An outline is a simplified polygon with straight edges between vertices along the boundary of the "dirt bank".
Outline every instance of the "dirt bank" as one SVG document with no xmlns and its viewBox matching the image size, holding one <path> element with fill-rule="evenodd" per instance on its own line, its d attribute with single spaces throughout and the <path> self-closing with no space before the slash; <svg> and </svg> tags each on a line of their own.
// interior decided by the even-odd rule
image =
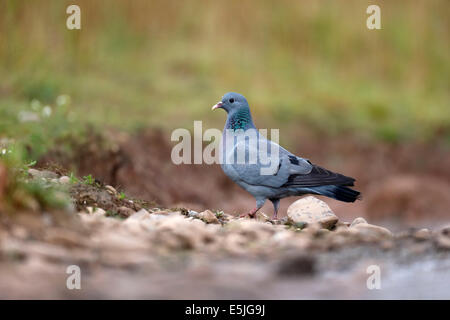
<svg viewBox="0 0 450 320">
<path fill-rule="evenodd" d="M 363 193 L 363 200 L 352 204 L 348 204 L 326 199 L 332 208 L 341 218 L 349 220 L 358 216 L 364 216 L 374 220 L 384 220 L 404 226 L 413 225 L 418 219 L 429 226 L 449 218 L 448 211 L 450 200 L 447 196 L 450 192 L 450 152 L 444 144 L 435 145 L 411 143 L 393 144 L 379 143 L 371 143 L 352 137 L 328 137 L 312 136 L 302 132 L 302 137 L 292 150 L 316 163 L 358 179 L 356 187 Z M 241 213 L 247 211 L 254 206 L 253 198 L 237 186 L 224 175 L 218 165 L 174 165 L 170 158 L 172 145 L 169 133 L 155 130 L 144 130 L 136 134 L 129 135 L 112 131 L 104 134 L 105 138 L 94 134 L 87 144 L 74 143 L 74 156 L 69 156 L 61 150 L 55 149 L 38 162 L 41 168 L 55 162 L 64 168 L 74 168 L 82 175 L 92 174 L 96 179 L 125 191 L 130 195 L 159 203 L 164 206 L 184 206 L 197 210 L 202 210 L 206 208 L 217 209 L 232 213 Z M 281 206 L 281 217 L 285 214 L 287 207 L 295 199 L 283 199 Z M 272 210 L 269 202 L 262 210 L 271 215 Z"/>
<path fill-rule="evenodd" d="M 207 210 L 198 212 L 185 208 L 172 209 L 156 207 L 152 203 L 124 196 L 112 187 L 90 179 L 78 181 L 54 172 L 29 169 L 29 177 L 24 183 L 36 182 L 68 190 L 73 205 L 62 209 L 21 209 L 0 211 L 0 279 L 0 298 L 100 298 L 104 299 L 133 298 L 159 299 L 164 298 L 196 299 L 217 298 L 227 299 L 312 298 L 449 298 L 450 228 L 426 229 L 412 229 L 394 234 L 385 228 L 368 223 L 362 218 L 356 219 L 350 224 L 338 219 L 316 199 L 316 209 L 306 215 L 319 219 L 317 223 L 300 223 L 302 209 L 295 214 L 291 208 L 289 219 L 273 221 L 260 212 L 256 219 L 238 218 L 225 212 Z M 69 265 L 80 269 L 81 289 L 70 289 L 67 284 Z M 381 289 L 375 289 L 367 282 L 375 267 L 381 273 Z"/>
</svg>

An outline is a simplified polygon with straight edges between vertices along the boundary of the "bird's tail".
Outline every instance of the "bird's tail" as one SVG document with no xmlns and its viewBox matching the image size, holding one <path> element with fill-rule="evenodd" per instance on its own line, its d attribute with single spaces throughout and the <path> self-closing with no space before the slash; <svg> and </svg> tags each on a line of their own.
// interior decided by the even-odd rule
<svg viewBox="0 0 450 320">
<path fill-rule="evenodd" d="M 315 187 L 308 188 L 311 190 L 311 193 L 322 195 L 341 201 L 348 202 L 353 202 L 357 200 L 357 199 L 361 199 L 361 194 L 360 192 L 344 186 L 328 185 L 323 186 Z"/>
</svg>

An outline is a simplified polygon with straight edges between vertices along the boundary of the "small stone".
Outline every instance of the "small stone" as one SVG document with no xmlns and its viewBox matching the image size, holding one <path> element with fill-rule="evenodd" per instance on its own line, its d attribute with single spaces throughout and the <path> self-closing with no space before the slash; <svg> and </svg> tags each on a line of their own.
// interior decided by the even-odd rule
<svg viewBox="0 0 450 320">
<path fill-rule="evenodd" d="M 127 220 L 143 220 L 150 217 L 150 213 L 146 210 L 144 209 L 142 209 L 137 212 L 136 212 L 130 216 L 129 217 Z"/>
<path fill-rule="evenodd" d="M 127 218 L 133 215 L 136 212 L 132 209 L 124 206 L 122 206 L 117 209 L 117 212 L 121 217 L 126 218 Z"/>
<path fill-rule="evenodd" d="M 59 181 L 59 183 L 63 184 L 67 184 L 70 183 L 70 177 L 66 176 L 62 176 L 58 179 Z"/>
<path fill-rule="evenodd" d="M 28 170 L 28 174 L 29 174 L 34 178 L 40 177 L 40 171 L 36 169 L 31 168 L 29 169 Z"/>
<path fill-rule="evenodd" d="M 364 218 L 360 217 L 359 217 L 355 219 L 354 220 L 351 224 L 350 227 L 354 227 L 355 225 L 363 223 L 367 224 L 367 222 Z"/>
<path fill-rule="evenodd" d="M 427 240 L 431 238 L 431 232 L 426 228 L 424 228 L 417 231 L 413 234 L 414 238 L 418 240 Z"/>
<path fill-rule="evenodd" d="M 86 207 L 87 212 L 90 214 L 96 215 L 99 216 L 104 216 L 106 213 L 106 211 L 101 208 L 93 207 Z"/>
<path fill-rule="evenodd" d="M 96 208 L 93 213 L 95 215 L 100 216 L 104 216 L 106 215 L 106 211 L 104 209 L 100 208 Z"/>
<path fill-rule="evenodd" d="M 346 237 L 357 237 L 358 233 L 359 233 L 357 229 L 344 226 L 338 226 L 334 231 L 336 235 L 340 235 Z"/>
<path fill-rule="evenodd" d="M 30 168 L 29 170 L 28 168 L 28 173 L 35 179 L 39 178 L 50 179 L 57 179 L 58 177 L 58 175 L 52 171 L 44 170 L 41 171 L 36 169 Z"/>
<path fill-rule="evenodd" d="M 358 230 L 360 234 L 369 236 L 380 237 L 391 237 L 393 236 L 391 232 L 387 229 L 386 228 L 370 224 L 364 223 L 360 223 L 355 225 L 350 229 Z"/>
<path fill-rule="evenodd" d="M 209 210 L 205 210 L 197 215 L 197 217 L 207 223 L 217 224 L 220 223 L 216 216 L 213 212 Z"/>
<path fill-rule="evenodd" d="M 116 195 L 117 193 L 116 189 L 113 187 L 109 185 L 107 185 L 106 184 L 105 189 L 109 194 Z"/>
<path fill-rule="evenodd" d="M 440 249 L 449 250 L 450 248 L 450 237 L 446 236 L 447 235 L 440 234 L 435 238 L 436 246 Z"/>
<path fill-rule="evenodd" d="M 199 214 L 198 212 L 193 210 L 189 210 L 188 213 L 188 217 L 197 217 L 198 213 Z"/>
<path fill-rule="evenodd" d="M 296 201 L 290 205 L 287 211 L 287 214 L 292 223 L 292 224 L 303 223 L 310 224 L 314 223 L 318 223 L 324 228 L 329 229 L 333 228 L 338 221 L 338 217 L 334 214 L 326 203 L 312 196 L 307 197 L 303 198 Z"/>
</svg>

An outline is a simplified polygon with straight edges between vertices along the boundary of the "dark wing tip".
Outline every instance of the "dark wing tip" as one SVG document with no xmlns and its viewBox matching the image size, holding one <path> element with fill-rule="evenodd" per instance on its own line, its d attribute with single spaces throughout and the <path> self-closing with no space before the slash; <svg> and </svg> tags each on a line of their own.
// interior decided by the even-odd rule
<svg viewBox="0 0 450 320">
<path fill-rule="evenodd" d="M 289 187 L 289 186 L 300 187 L 310 187 L 326 185 L 349 186 L 354 186 L 355 179 L 338 173 L 333 172 L 316 165 L 313 165 L 311 172 L 307 174 L 298 174 L 290 175 L 287 181 L 284 186 Z"/>
</svg>

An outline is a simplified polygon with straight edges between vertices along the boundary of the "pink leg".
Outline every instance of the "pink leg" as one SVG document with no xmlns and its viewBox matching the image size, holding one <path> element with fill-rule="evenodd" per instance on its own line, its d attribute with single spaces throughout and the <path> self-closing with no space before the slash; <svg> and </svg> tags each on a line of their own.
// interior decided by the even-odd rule
<svg viewBox="0 0 450 320">
<path fill-rule="evenodd" d="M 253 209 L 249 212 L 241 215 L 240 214 L 241 219 L 243 217 L 249 216 L 251 218 L 255 218 L 255 216 L 257 212 L 260 208 L 257 207 Z"/>
</svg>

